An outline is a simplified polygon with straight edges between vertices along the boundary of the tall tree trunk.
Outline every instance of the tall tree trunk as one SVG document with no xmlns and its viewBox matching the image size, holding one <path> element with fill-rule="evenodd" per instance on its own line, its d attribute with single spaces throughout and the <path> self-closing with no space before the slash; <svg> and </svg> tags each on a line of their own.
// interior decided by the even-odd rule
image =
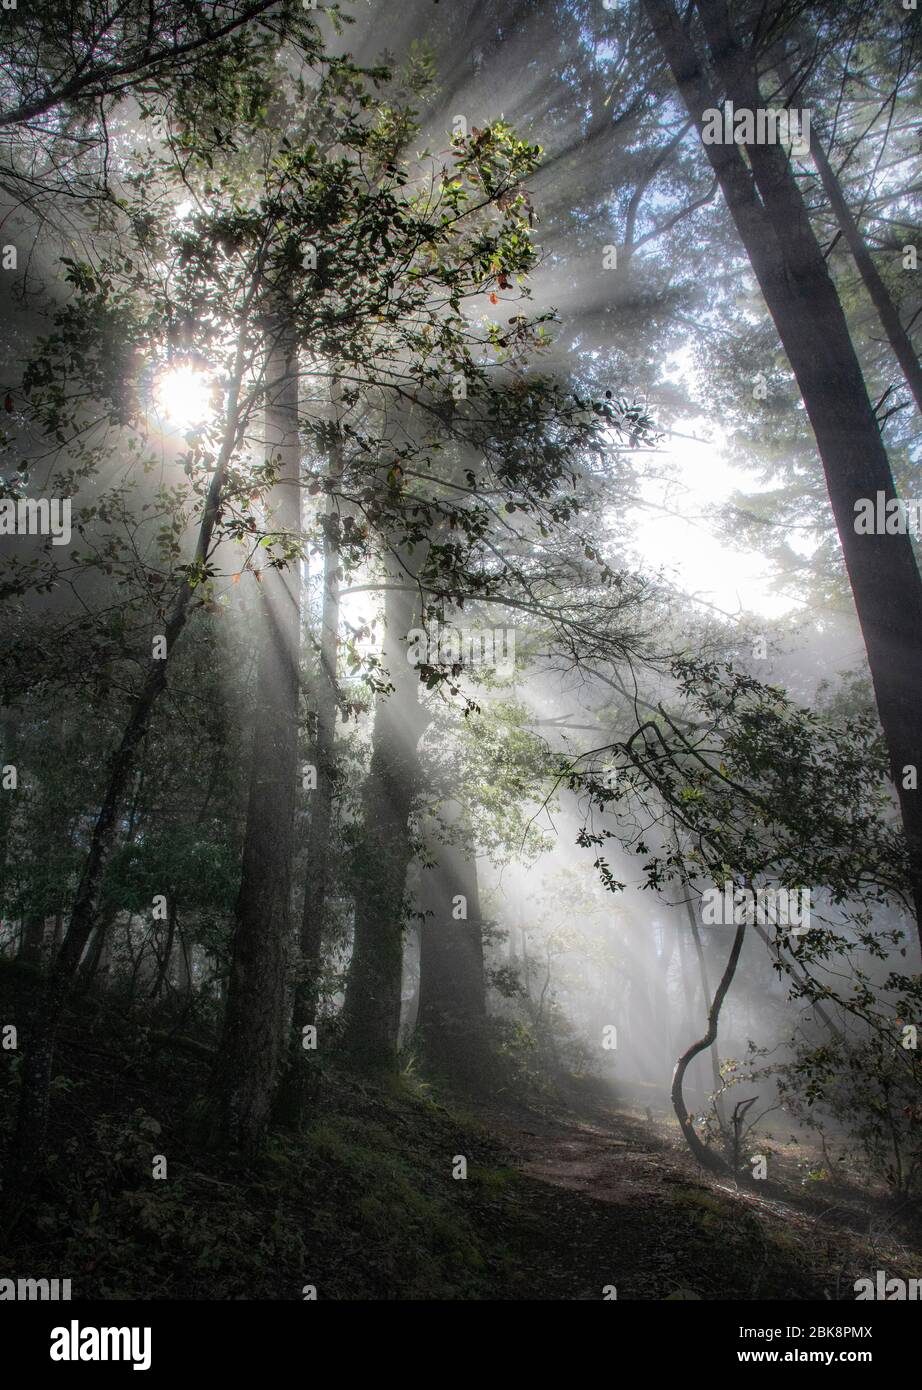
<svg viewBox="0 0 922 1390">
<path fill-rule="evenodd" d="M 418 595 L 404 587 L 388 587 L 385 592 L 385 637 L 383 659 L 394 691 L 378 698 L 373 727 L 371 764 L 364 790 L 364 827 L 361 848 L 356 857 L 356 903 L 353 953 L 348 972 L 344 1012 L 344 1053 L 351 1062 L 364 1072 L 395 1070 L 400 1019 L 406 873 L 412 856 L 409 819 L 421 778 L 418 744 L 429 718 L 420 704 L 418 671 L 408 663 L 405 638 L 419 619 Z"/>
<path fill-rule="evenodd" d="M 476 859 L 456 844 L 438 844 L 431 849 L 437 865 L 423 871 L 419 903 L 426 915 L 420 927 L 420 976 L 418 1025 L 427 1061 L 438 1071 L 468 1085 L 484 1080 L 487 1060 L 485 1031 L 486 1011 L 482 925 Z"/>
<path fill-rule="evenodd" d="M 664 1074 L 668 1074 L 675 1057 L 675 1048 L 671 1046 L 670 1031 L 671 1016 L 669 996 L 669 973 L 675 953 L 676 939 L 676 929 L 670 930 L 670 923 L 659 920 L 657 924 L 659 933 L 659 939 L 656 962 L 656 970 L 651 976 L 651 986 L 655 1018 L 664 1020 L 658 1041 Z"/>
<path fill-rule="evenodd" d="M 284 1050 L 291 915 L 293 830 L 298 767 L 300 596 L 300 561 L 294 558 L 284 567 L 264 567 L 259 586 L 259 623 L 255 713 L 246 826 L 223 1030 L 215 1074 L 217 1104 L 213 1139 L 251 1156 L 264 1137 Z M 278 467 L 277 482 L 271 494 L 272 532 L 300 545 L 301 527 L 297 349 L 283 309 L 267 365 L 266 450 Z"/>
<path fill-rule="evenodd" d="M 922 937 L 922 793 L 903 785 L 905 767 L 922 768 L 922 584 L 909 535 L 858 534 L 855 529 L 856 502 L 882 493 L 887 502 L 897 500 L 889 462 L 838 296 L 783 149 L 776 145 L 747 145 L 751 174 L 736 144 L 704 144 L 796 377 L 817 443 L 862 632 L 906 835 L 918 931 Z M 644 0 L 645 8 L 690 115 L 702 133 L 704 112 L 717 106 L 693 44 L 671 0 Z M 752 57 L 739 47 L 722 0 L 697 0 L 714 68 L 736 108 L 759 109 L 762 101 Z"/>
<path fill-rule="evenodd" d="M 170 893 L 168 903 L 168 917 L 166 937 L 160 952 L 155 978 L 150 994 L 151 998 L 158 999 L 168 979 L 177 927 L 178 908 L 174 894 Z"/>
<path fill-rule="evenodd" d="M 19 950 L 17 956 L 17 961 L 21 964 L 39 968 L 43 963 L 45 954 L 45 917 L 42 911 L 30 910 L 24 914 Z"/>
<path fill-rule="evenodd" d="M 340 610 L 340 553 L 329 534 L 325 539 L 321 630 L 312 691 L 316 724 L 312 754 L 318 784 L 309 794 L 310 815 L 288 1063 L 276 1110 L 278 1119 L 295 1126 L 303 1120 L 311 1095 L 312 1060 L 316 1050 L 304 1046 L 303 1028 L 317 1025 L 323 937 L 327 898 L 334 865 L 330 840 L 336 791 L 336 718 L 340 698 L 337 678 Z M 334 479 L 341 477 L 343 460 L 338 422 L 335 418 L 329 457 L 329 475 Z M 327 515 L 334 516 L 338 502 L 330 496 Z"/>
</svg>

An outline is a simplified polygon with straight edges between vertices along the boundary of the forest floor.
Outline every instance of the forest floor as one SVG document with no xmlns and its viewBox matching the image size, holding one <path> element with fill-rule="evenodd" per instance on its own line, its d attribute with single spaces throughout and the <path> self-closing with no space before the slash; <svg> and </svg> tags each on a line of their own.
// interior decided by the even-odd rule
<svg viewBox="0 0 922 1390">
<path fill-rule="evenodd" d="M 882 1269 L 905 1278 L 922 1274 L 922 1210 L 892 1201 L 882 1189 L 870 1190 L 851 1175 L 832 1175 L 802 1135 L 778 1136 L 759 1146 L 768 1154 L 772 1180 L 739 1183 L 705 1173 L 690 1154 L 673 1117 L 623 1105 L 601 1085 L 565 1086 L 569 1100 L 517 1112 L 494 1106 L 478 1106 L 480 1122 L 509 1145 L 525 1178 L 547 1241 L 544 1297 L 601 1298 L 605 1285 L 614 1284 L 619 1299 L 853 1299 L 855 1280 Z"/>
<path fill-rule="evenodd" d="M 628 1299 L 854 1299 L 854 1281 L 880 1270 L 909 1279 L 922 1275 L 922 1222 L 918 1208 L 897 1208 L 885 1193 L 861 1187 L 853 1173 L 831 1175 L 795 1135 L 767 1142 L 770 1180 L 742 1185 L 703 1173 L 688 1153 L 671 1117 L 636 1108 L 595 1081 L 567 1082 L 524 1105 L 503 1092 L 477 1102 L 450 1096 L 411 1073 L 380 1087 L 332 1070 L 324 1071 L 311 1123 L 303 1133 L 275 1133 L 254 1164 L 201 1148 L 196 1122 L 208 1084 L 210 1039 L 203 1028 L 192 1045 L 169 1043 L 162 1024 L 108 998 L 83 998 L 68 1014 L 58 1051 L 48 1169 L 0 1235 L 0 1278 L 71 1278 L 74 1298 L 302 1299 L 312 1287 L 323 1300 L 569 1300 Z M 0 1022 L 25 1026 L 34 979 L 0 962 Z M 5 1172 L 13 1130 L 19 1057 L 0 1051 L 0 1176 Z"/>
</svg>

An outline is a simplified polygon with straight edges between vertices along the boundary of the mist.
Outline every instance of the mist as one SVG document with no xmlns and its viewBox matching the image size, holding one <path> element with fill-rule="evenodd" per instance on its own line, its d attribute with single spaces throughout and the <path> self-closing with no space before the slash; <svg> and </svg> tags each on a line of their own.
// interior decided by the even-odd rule
<svg viewBox="0 0 922 1390">
<path fill-rule="evenodd" d="M 920 1285 L 922 914 L 922 580 L 919 572 L 920 24 L 911 6 L 708 0 L 470 0 L 319 5 L 283 0 L 63 5 L 3 10 L 0 92 L 0 635 L 0 1299 L 81 1302 L 81 1316 L 41 1356 L 183 1370 L 190 1306 L 233 1304 L 242 1328 L 263 1302 L 622 1301 L 648 1305 L 631 1346 L 649 1361 L 664 1301 L 706 1303 L 721 1354 L 752 1360 L 748 1342 L 779 1340 L 781 1361 L 827 1357 L 776 1302 L 820 1303 L 834 1359 L 868 1360 L 846 1302 L 915 1301 Z M 144 1327 L 97 1328 L 117 1301 Z"/>
</svg>

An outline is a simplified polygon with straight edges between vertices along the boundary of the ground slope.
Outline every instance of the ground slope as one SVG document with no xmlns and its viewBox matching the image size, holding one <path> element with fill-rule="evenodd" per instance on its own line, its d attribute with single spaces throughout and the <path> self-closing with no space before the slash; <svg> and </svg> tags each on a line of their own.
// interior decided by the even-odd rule
<svg viewBox="0 0 922 1390">
<path fill-rule="evenodd" d="M 201 1149 L 195 1120 L 208 1083 L 210 1043 L 204 1032 L 190 1044 L 111 1000 L 83 999 L 68 1015 L 59 1050 L 48 1170 L 25 1204 L 10 1201 L 0 1251 L 0 1277 L 71 1278 L 74 1298 L 301 1299 L 314 1288 L 319 1300 L 599 1300 L 617 1290 L 618 1299 L 852 1299 L 854 1280 L 880 1268 L 910 1278 L 922 1272 L 912 1214 L 851 1187 L 803 1183 L 803 1166 L 780 1147 L 771 1154 L 773 1182 L 742 1187 L 701 1174 L 667 1118 L 620 1106 L 593 1084 L 563 1085 L 528 1107 L 500 1097 L 460 1101 L 409 1075 L 381 1088 L 329 1069 L 323 1074 L 311 1124 L 304 1134 L 275 1134 L 255 1165 Z M 35 979 L 0 964 L 0 1022 L 16 1021 L 24 1038 Z M 0 1052 L 0 1176 L 8 1173 L 18 1071 L 17 1052 Z"/>
</svg>

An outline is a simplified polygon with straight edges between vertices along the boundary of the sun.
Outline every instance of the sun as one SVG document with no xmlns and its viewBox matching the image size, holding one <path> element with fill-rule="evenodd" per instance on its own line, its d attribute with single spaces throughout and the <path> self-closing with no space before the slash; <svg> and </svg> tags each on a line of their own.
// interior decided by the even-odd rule
<svg viewBox="0 0 922 1390">
<path fill-rule="evenodd" d="M 186 362 L 173 365 L 159 372 L 154 382 L 153 395 L 158 408 L 168 423 L 182 430 L 190 430 L 204 424 L 214 410 L 214 383 L 209 373 L 192 363 Z"/>
</svg>

